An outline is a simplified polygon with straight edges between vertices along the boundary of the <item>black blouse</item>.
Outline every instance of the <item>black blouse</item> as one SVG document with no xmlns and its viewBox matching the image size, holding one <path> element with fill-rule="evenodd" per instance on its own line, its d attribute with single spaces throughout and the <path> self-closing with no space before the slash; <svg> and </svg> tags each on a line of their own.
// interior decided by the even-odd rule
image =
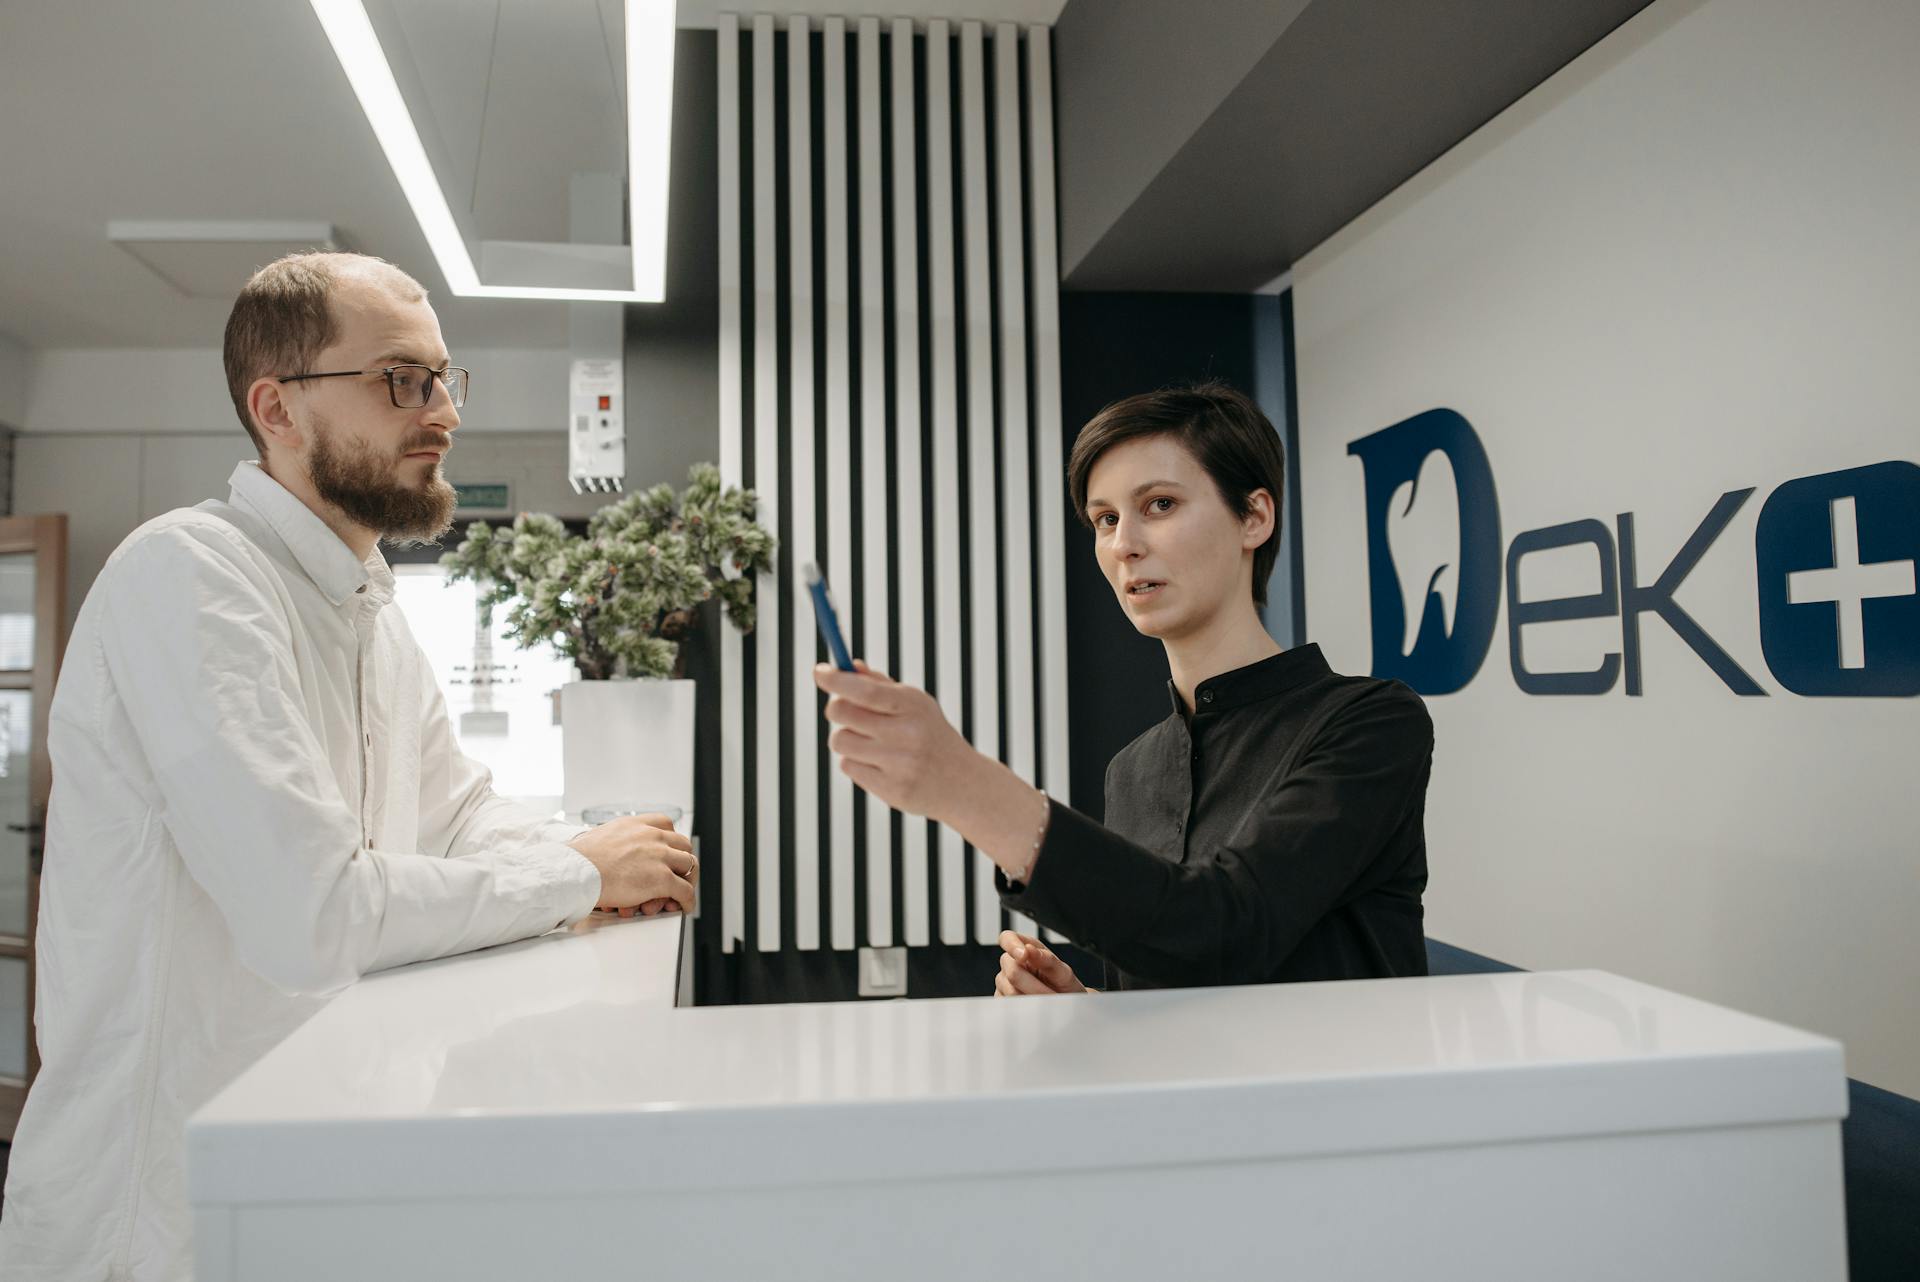
<svg viewBox="0 0 1920 1282">
<path fill-rule="evenodd" d="M 1055 801 L 1045 839 L 1026 884 L 996 879 L 1004 904 L 1060 932 L 1106 962 L 1108 987 L 1133 988 L 1425 975 L 1422 895 L 1427 879 L 1423 815 L 1433 747 L 1432 724 L 1420 697 L 1401 682 L 1335 674 L 1314 645 L 1306 645 L 1208 680 L 1197 687 L 1191 719 L 1169 682 L 1173 713 L 1114 756 L 1106 775 L 1106 827 Z"/>
</svg>

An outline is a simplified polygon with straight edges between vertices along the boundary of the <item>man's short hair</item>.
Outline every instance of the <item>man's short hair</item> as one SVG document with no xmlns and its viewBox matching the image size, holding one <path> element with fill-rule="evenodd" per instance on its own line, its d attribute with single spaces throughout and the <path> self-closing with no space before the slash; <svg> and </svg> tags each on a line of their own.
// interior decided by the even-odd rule
<svg viewBox="0 0 1920 1282">
<path fill-rule="evenodd" d="M 305 252 L 285 256 L 259 269 L 240 291 L 226 324 L 223 357 L 230 395 L 242 425 L 263 457 L 267 449 L 248 409 L 248 389 L 260 377 L 308 373 L 311 361 L 338 337 L 338 327 L 331 305 L 332 290 L 341 279 L 356 277 L 373 280 L 406 302 L 424 301 L 427 291 L 414 278 L 381 258 L 349 252 Z"/>
<path fill-rule="evenodd" d="M 1100 456 L 1115 446 L 1131 440 L 1163 435 L 1174 437 L 1208 473 L 1226 506 L 1240 519 L 1252 515 L 1251 493 L 1264 488 L 1273 497 L 1274 531 L 1254 553 L 1252 593 L 1255 606 L 1265 608 L 1269 581 L 1281 540 L 1285 463 L 1281 439 L 1269 420 L 1247 396 L 1222 381 L 1137 394 L 1106 406 L 1079 431 L 1068 465 L 1068 482 L 1075 513 L 1083 525 L 1092 526 L 1087 510 L 1089 476 Z"/>
</svg>

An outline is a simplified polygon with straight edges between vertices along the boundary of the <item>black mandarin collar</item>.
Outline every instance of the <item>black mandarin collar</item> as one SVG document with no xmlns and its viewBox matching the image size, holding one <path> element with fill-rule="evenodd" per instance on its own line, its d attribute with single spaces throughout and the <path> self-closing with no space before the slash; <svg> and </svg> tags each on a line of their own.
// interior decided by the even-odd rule
<svg viewBox="0 0 1920 1282">
<path fill-rule="evenodd" d="M 1317 644 L 1309 643 L 1257 662 L 1216 676 L 1200 683 L 1195 690 L 1195 713 L 1199 716 L 1215 715 L 1254 703 L 1330 675 L 1331 671 Z M 1167 690 L 1174 713 L 1184 716 L 1186 710 L 1176 685 L 1169 679 Z"/>
</svg>

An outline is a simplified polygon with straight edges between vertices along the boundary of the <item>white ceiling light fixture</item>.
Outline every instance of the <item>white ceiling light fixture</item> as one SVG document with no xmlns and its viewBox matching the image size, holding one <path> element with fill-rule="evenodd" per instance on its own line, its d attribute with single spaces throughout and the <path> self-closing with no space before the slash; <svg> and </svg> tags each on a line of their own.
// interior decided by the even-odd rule
<svg viewBox="0 0 1920 1282">
<path fill-rule="evenodd" d="M 230 300 L 256 269 L 289 253 L 340 248 L 333 225 L 323 222 L 252 220 L 195 220 L 191 221 L 111 220 L 106 230 L 109 239 L 186 297 Z"/>
<path fill-rule="evenodd" d="M 583 288 L 576 285 L 484 284 L 362 0 L 310 0 L 452 292 L 457 296 L 605 302 L 657 302 L 664 301 L 676 0 L 624 0 L 628 186 L 631 288 Z M 597 247 L 557 244 L 537 247 L 516 242 L 492 242 L 505 251 L 504 258 L 526 258 L 513 250 L 547 249 L 556 260 L 592 261 Z"/>
</svg>

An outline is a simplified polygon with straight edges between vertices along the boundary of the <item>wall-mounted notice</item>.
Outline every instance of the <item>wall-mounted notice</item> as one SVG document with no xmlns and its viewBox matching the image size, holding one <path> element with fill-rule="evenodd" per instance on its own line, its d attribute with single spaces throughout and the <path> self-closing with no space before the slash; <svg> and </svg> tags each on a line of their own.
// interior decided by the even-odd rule
<svg viewBox="0 0 1920 1282">
<path fill-rule="evenodd" d="M 472 512 L 501 512 L 511 510 L 511 489 L 508 483 L 488 483 L 466 484 L 454 483 L 457 510 L 463 513 Z"/>
<path fill-rule="evenodd" d="M 570 367 L 569 478 L 576 492 L 594 491 L 615 492 L 623 488 L 625 472 L 624 381 L 621 359 L 574 359 Z"/>
</svg>

